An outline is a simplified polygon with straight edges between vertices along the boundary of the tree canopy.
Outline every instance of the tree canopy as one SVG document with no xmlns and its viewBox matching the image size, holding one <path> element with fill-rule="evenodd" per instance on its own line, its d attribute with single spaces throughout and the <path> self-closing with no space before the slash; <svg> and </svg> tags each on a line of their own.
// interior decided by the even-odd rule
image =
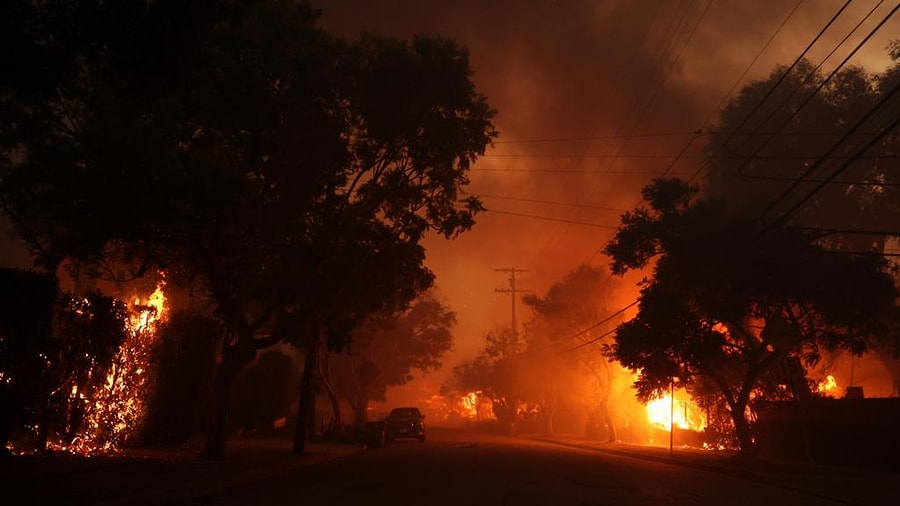
<svg viewBox="0 0 900 506">
<path fill-rule="evenodd" d="M 768 78 L 750 83 L 726 106 L 720 116 L 716 134 L 710 136 L 707 153 L 705 194 L 724 200 L 726 212 L 741 214 L 746 219 L 760 217 L 767 222 L 780 221 L 795 227 L 819 229 L 834 247 L 860 251 L 879 250 L 886 234 L 900 235 L 895 224 L 900 222 L 900 198 L 897 191 L 900 176 L 891 167 L 898 133 L 894 122 L 899 106 L 895 98 L 900 82 L 900 62 L 895 40 L 890 47 L 894 65 L 881 73 L 871 73 L 860 67 L 841 67 L 827 73 L 807 60 L 775 68 Z"/>
<path fill-rule="evenodd" d="M 699 374 L 714 381 L 729 406 L 742 449 L 752 450 L 752 438 L 745 412 L 752 394 L 759 394 L 760 380 L 776 363 L 794 356 L 815 364 L 821 349 L 845 348 L 857 354 L 867 348 L 875 337 L 884 331 L 883 317 L 893 305 L 897 293 L 883 257 L 876 255 L 853 255 L 828 249 L 811 234 L 784 228 L 773 229 L 726 214 L 721 201 L 696 198 L 698 188 L 677 179 L 656 180 L 643 190 L 645 204 L 623 216 L 623 224 L 606 247 L 615 273 L 652 266 L 652 275 L 643 282 L 637 316 L 618 327 L 611 354 L 625 366 L 640 373 L 635 387 L 644 400 L 662 393 L 675 378 L 688 385 Z"/>
<path fill-rule="evenodd" d="M 481 205 L 477 198 L 460 198 L 470 165 L 496 137 L 486 98 L 475 90 L 466 49 L 450 38 L 422 35 L 409 42 L 369 34 L 354 42 L 336 39 L 317 27 L 318 12 L 305 1 L 212 2 L 203 6 L 170 0 L 107 2 L 97 0 L 17 1 L 4 5 L 10 32 L 28 58 L 7 54 L 19 67 L 0 81 L 0 205 L 42 266 L 54 273 L 60 265 L 87 266 L 78 272 L 119 279 L 162 268 L 172 287 L 186 287 L 208 298 L 223 326 L 225 345 L 220 367 L 209 453 L 224 453 L 224 421 L 230 384 L 258 350 L 280 340 L 342 346 L 350 328 L 370 313 L 389 306 L 400 307 L 433 283 L 420 241 L 429 230 L 450 238 L 470 228 Z M 275 333 L 274 317 L 282 311 L 308 323 L 283 334 Z"/>
<path fill-rule="evenodd" d="M 332 355 L 328 364 L 329 378 L 338 396 L 347 399 L 353 411 L 355 424 L 364 424 L 367 420 L 367 408 L 369 401 L 385 401 L 388 388 L 405 384 L 412 380 L 415 372 L 426 374 L 441 367 L 441 357 L 451 350 L 453 343 L 452 331 L 456 323 L 455 313 L 436 298 L 435 294 L 429 291 L 422 294 L 405 309 L 373 314 L 354 331 L 353 344 L 346 352 Z"/>
</svg>

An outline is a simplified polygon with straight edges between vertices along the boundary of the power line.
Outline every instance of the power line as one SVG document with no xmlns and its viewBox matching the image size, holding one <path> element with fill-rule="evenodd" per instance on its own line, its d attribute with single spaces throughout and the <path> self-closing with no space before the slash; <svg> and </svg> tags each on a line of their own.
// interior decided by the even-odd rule
<svg viewBox="0 0 900 506">
<path fill-rule="evenodd" d="M 585 204 L 568 203 L 535 199 L 509 197 L 479 193 L 477 196 L 483 198 L 491 198 L 505 200 L 533 203 L 564 206 L 610 211 L 623 212 L 628 211 L 625 209 L 612 207 L 608 207 Z"/>
<path fill-rule="evenodd" d="M 713 110 L 707 119 L 706 124 L 710 122 L 717 111 L 720 111 L 728 99 L 750 70 L 756 63 L 764 52 L 767 49 L 793 16 L 804 0 L 799 0 L 788 14 L 782 21 L 776 29 L 740 75 L 735 81 L 731 87 L 719 103 Z M 853 0 L 848 0 L 847 4 L 842 7 L 840 12 Z M 738 128 L 735 133 L 740 129 Z"/>
<path fill-rule="evenodd" d="M 639 300 L 636 300 L 621 308 L 600 321 L 589 326 L 556 342 L 552 343 L 551 347 L 559 344 L 579 337 L 609 322 L 632 307 L 639 303 Z M 574 348 L 559 353 L 562 354 L 567 353 L 588 345 L 594 342 L 598 341 L 616 331 L 613 329 L 600 336 L 591 339 L 578 345 Z"/>
<path fill-rule="evenodd" d="M 700 165 L 688 180 L 690 184 L 725 148 L 730 141 L 749 120 L 752 115 L 757 111 L 774 92 L 777 86 L 781 84 L 793 68 L 799 63 L 814 44 L 818 41 L 828 28 L 846 8 L 852 0 L 848 0 L 817 34 L 786 71 L 781 75 L 777 81 L 757 104 L 744 118 L 723 143 L 721 147 L 704 164 Z M 720 103 L 712 112 L 707 120 L 708 124 L 717 111 L 721 110 L 722 106 L 752 66 L 781 31 L 804 1 L 800 0 L 788 14 L 764 46 L 757 54 Z"/>
<path fill-rule="evenodd" d="M 802 60 L 815 44 L 850 4 L 853 0 L 847 0 L 825 25 L 808 44 L 802 52 L 780 76 L 776 82 L 756 105 L 745 117 L 735 130 L 735 132 L 740 131 L 749 120 L 763 105 L 774 93 L 777 88 L 779 87 Z M 723 147 L 727 147 L 733 136 L 731 136 L 723 142 Z M 795 6 L 795 10 L 800 4 L 803 0 Z"/>
<path fill-rule="evenodd" d="M 636 300 L 631 303 L 613 313 L 599 322 L 596 323 L 572 335 L 564 340 L 567 340 L 573 339 L 582 335 L 610 321 L 635 305 L 640 302 Z"/>
<path fill-rule="evenodd" d="M 837 169 L 825 180 L 821 182 L 811 191 L 770 224 L 768 228 L 771 228 L 779 224 L 805 204 L 813 196 L 820 191 L 827 183 L 835 178 L 849 166 L 855 159 L 851 158 L 843 164 Z M 900 115 L 888 126 L 884 129 L 880 135 L 874 137 L 856 151 L 860 153 L 867 151 L 877 142 L 900 125 Z M 900 84 L 893 89 L 889 96 L 893 96 L 900 88 Z M 796 187 L 796 185 L 791 186 Z"/>
<path fill-rule="evenodd" d="M 618 228 L 618 226 L 612 226 L 588 222 L 549 217 L 530 214 L 496 210 L 487 208 L 484 210 L 490 213 L 513 216 L 549 221 L 559 222 L 563 223 L 581 225 L 614 230 Z"/>
<path fill-rule="evenodd" d="M 569 349 L 560 352 L 557 354 L 563 354 L 572 352 L 587 346 L 604 338 L 615 333 L 618 330 L 615 328 L 608 331 L 601 335 L 589 340 Z"/>
<path fill-rule="evenodd" d="M 673 72 L 706 16 L 714 0 L 709 0 L 706 4 L 687 36 L 681 44 L 681 48 L 677 55 L 671 62 L 659 81 L 655 86 L 646 102 L 640 107 L 634 120 L 628 130 L 628 135 L 634 134 L 665 84 Z M 687 27 L 684 23 L 689 13 L 689 7 L 683 13 L 676 29 L 676 34 L 681 28 L 682 24 Z M 547 242 L 543 249 L 549 248 L 554 242 L 558 243 L 565 232 L 563 232 Z M 673 34 L 664 50 L 666 52 L 675 45 L 675 34 Z M 596 193 L 599 182 L 590 190 L 588 195 L 593 197 Z M 624 142 L 618 146 L 617 154 L 621 153 L 624 147 Z M 602 174 L 614 174 L 609 169 Z M 635 105 L 639 105 L 636 100 Z M 613 157 L 613 161 L 618 157 Z"/>
<path fill-rule="evenodd" d="M 625 170 L 619 171 L 606 171 L 598 169 L 557 169 L 535 168 L 476 168 L 472 167 L 469 171 L 476 172 L 518 173 L 564 174 L 601 174 L 620 175 L 651 176 L 655 177 L 663 174 L 655 171 L 629 171 Z"/>
<path fill-rule="evenodd" d="M 900 117 L 897 117 L 891 124 L 884 128 L 876 135 L 857 149 L 856 153 L 848 159 L 826 179 L 821 181 L 818 186 L 811 191 L 803 198 L 771 224 L 770 227 L 774 226 L 781 222 L 798 209 L 807 201 L 827 184 L 831 182 L 855 160 L 859 158 L 866 151 L 900 124 Z M 837 143 L 829 150 L 829 154 L 848 138 L 850 133 L 854 132 L 863 122 L 867 120 L 892 96 L 900 89 L 900 84 L 885 97 L 859 122 Z M 736 131 L 740 129 L 749 119 L 749 118 L 768 98 L 774 90 L 781 82 L 800 59 L 799 57 L 792 66 L 783 74 L 781 79 L 770 89 L 768 93 L 753 111 L 747 115 Z M 810 174 L 815 167 L 810 167 L 789 189 L 778 198 L 763 212 L 763 216 L 779 201 L 797 186 L 804 177 Z M 578 345 L 561 353 L 566 353 L 577 350 L 602 339 L 614 333 L 617 329 L 612 330 Z M 899 4 L 870 34 L 861 44 L 857 46 L 857 49 L 869 39 L 900 6 Z M 814 40 L 813 44 L 841 12 L 846 8 L 850 0 L 844 5 Z M 693 137 L 679 155 L 683 154 L 695 139 Z M 638 303 L 640 299 L 638 299 L 621 310 L 622 311 Z M 820 164 L 827 156 L 819 159 L 814 165 Z M 690 178 L 693 180 L 703 167 L 702 167 Z M 590 328 L 595 328 L 609 319 L 607 319 Z M 803 53 L 804 55 L 812 45 L 812 42 Z M 726 145 L 732 137 L 729 137 L 722 146 Z M 843 66 L 847 60 L 840 65 Z M 858 233 L 863 233 L 863 231 L 858 231 Z M 895 254 L 886 254 L 889 255 L 897 255 Z"/>
<path fill-rule="evenodd" d="M 870 39 L 894 14 L 900 7 L 899 3 L 888 13 L 876 27 L 872 29 L 862 41 L 858 43 L 855 47 L 810 94 L 806 97 L 778 127 L 773 134 L 756 149 L 738 168 L 738 174 L 744 176 L 744 170 L 754 158 L 757 155 L 767 146 L 771 143 L 777 133 L 784 129 L 800 112 L 824 87 Z M 775 115 L 776 107 L 765 119 L 763 124 L 769 121 Z M 778 105 L 783 105 L 793 94 L 792 94 Z M 807 79 L 814 73 L 812 71 Z M 799 87 L 793 91 L 795 92 L 800 88 Z"/>
<path fill-rule="evenodd" d="M 828 178 L 790 210 L 779 218 L 776 223 L 784 219 L 788 215 L 797 209 L 817 192 L 826 184 L 831 181 L 842 171 L 849 165 L 851 161 L 857 158 L 866 150 L 900 123 L 900 117 L 891 124 L 890 128 L 883 129 L 879 135 L 873 138 L 862 147 L 855 156 L 850 159 L 845 163 Z M 735 133 L 748 121 L 750 116 L 763 104 L 774 91 L 776 87 L 780 84 L 790 71 L 802 58 L 816 40 L 818 40 L 824 32 L 836 18 L 847 6 L 852 0 L 848 0 L 845 4 L 825 27 L 820 32 L 813 41 L 795 62 L 782 76 L 782 78 L 772 87 L 764 98 L 760 102 L 754 110 L 750 112 L 741 124 L 735 131 Z M 581 348 L 599 340 L 615 332 L 616 328 L 604 334 L 563 352 L 564 354 Z M 873 33 L 882 26 L 886 21 L 900 6 L 899 4 L 882 22 L 857 48 L 857 49 L 869 39 Z M 696 139 L 692 138 L 685 147 L 680 154 L 683 154 L 691 143 Z M 723 144 L 724 147 L 734 135 L 734 132 Z M 702 167 L 691 177 L 692 181 L 702 169 Z M 639 299 L 628 306 L 629 307 L 639 302 Z M 891 96 L 898 89 L 896 88 L 891 92 Z M 867 116 L 867 117 L 874 113 L 874 109 Z M 799 7 L 799 3 L 798 3 L 794 10 Z M 885 102 L 887 100 L 882 100 L 880 104 Z M 790 12 L 792 16 L 794 11 Z M 857 126 L 862 123 L 861 122 L 857 124 Z M 800 184 L 798 182 L 794 184 Z M 808 176 L 809 171 L 807 171 Z"/>
<path fill-rule="evenodd" d="M 760 219 L 763 219 L 767 213 L 773 209 L 776 205 L 801 184 L 801 182 L 822 164 L 832 152 L 834 152 L 851 134 L 857 130 L 895 95 L 900 91 L 900 83 L 899 83 L 887 94 L 859 120 L 830 148 L 826 154 L 808 167 L 801 175 L 801 176 L 790 185 L 763 210 Z M 867 147 L 872 145 L 874 141 L 883 137 L 890 130 L 888 129 L 873 137 L 866 145 Z M 835 175 L 847 167 L 856 158 L 852 157 L 842 165 L 842 167 Z M 783 217 L 775 221 L 780 222 Z"/>
<path fill-rule="evenodd" d="M 692 132 L 669 132 L 647 133 L 618 134 L 614 135 L 592 136 L 559 137 L 500 141 L 495 141 L 494 144 L 527 144 L 544 143 L 567 142 L 589 141 L 602 140 L 615 140 L 641 138 L 653 138 L 678 136 L 693 133 Z"/>
</svg>

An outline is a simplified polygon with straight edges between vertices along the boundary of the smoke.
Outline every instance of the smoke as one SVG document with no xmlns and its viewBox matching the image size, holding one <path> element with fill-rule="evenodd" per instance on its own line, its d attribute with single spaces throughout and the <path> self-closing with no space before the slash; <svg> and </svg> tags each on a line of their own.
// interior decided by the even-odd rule
<svg viewBox="0 0 900 506">
<path fill-rule="evenodd" d="M 580 264 L 603 265 L 609 260 L 599 252 L 612 235 L 622 213 L 640 203 L 640 189 L 661 173 L 689 178 L 700 167 L 705 134 L 715 130 L 716 113 L 745 83 L 767 77 L 777 64 L 791 64 L 846 2 L 842 0 L 747 2 L 739 0 L 683 0 L 451 0 L 313 0 L 323 13 L 321 25 L 331 32 L 352 40 L 363 30 L 407 39 L 418 33 L 451 36 L 468 47 L 474 71 L 473 81 L 498 112 L 495 122 L 501 134 L 496 145 L 473 167 L 469 192 L 481 196 L 489 212 L 479 215 L 474 229 L 451 241 L 435 238 L 428 240 L 428 264 L 436 273 L 439 292 L 457 313 L 456 350 L 443 361 L 447 367 L 476 352 L 486 332 L 510 321 L 510 295 L 494 290 L 508 288 L 508 275 L 496 269 L 523 269 L 516 286 L 540 294 Z M 878 2 L 850 4 L 806 55 L 814 63 L 825 57 Z M 886 47 L 890 33 L 897 33 L 898 21 L 891 19 L 850 62 L 879 72 L 889 64 Z M 836 65 L 892 8 L 882 5 L 836 51 L 827 64 Z M 641 272 L 625 277 L 615 301 L 622 308 L 636 298 Z M 520 322 L 528 309 L 519 302 Z"/>
</svg>

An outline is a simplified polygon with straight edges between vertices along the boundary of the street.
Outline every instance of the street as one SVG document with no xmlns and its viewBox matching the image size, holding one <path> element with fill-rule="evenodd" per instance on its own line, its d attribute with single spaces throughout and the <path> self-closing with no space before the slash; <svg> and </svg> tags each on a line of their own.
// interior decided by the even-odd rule
<svg viewBox="0 0 900 506">
<path fill-rule="evenodd" d="M 788 504 L 792 505 L 883 504 L 893 502 L 870 487 L 871 502 L 860 502 L 859 495 L 828 498 L 816 490 L 781 482 L 763 479 L 759 476 L 709 470 L 535 441 L 431 429 L 427 443 L 398 442 L 379 449 L 369 450 L 308 468 L 222 490 L 183 502 L 221 505 L 282 504 L 346 505 L 350 504 L 433 505 L 614 505 L 733 505 Z M 862 484 L 849 481 L 843 489 L 854 489 Z M 849 479 L 843 475 L 822 480 Z"/>
</svg>

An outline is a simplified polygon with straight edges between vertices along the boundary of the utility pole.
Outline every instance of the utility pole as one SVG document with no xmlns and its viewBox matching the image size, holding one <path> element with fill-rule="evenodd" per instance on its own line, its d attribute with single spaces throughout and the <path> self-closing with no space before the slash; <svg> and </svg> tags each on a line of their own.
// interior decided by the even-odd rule
<svg viewBox="0 0 900 506">
<path fill-rule="evenodd" d="M 526 270 L 513 268 L 506 268 L 504 269 L 495 269 L 496 272 L 504 272 L 509 273 L 509 288 L 502 288 L 495 289 L 495 292 L 504 293 L 509 293 L 511 297 L 511 327 L 514 335 L 517 335 L 516 308 L 516 294 L 526 292 L 530 292 L 530 290 L 518 289 L 516 286 L 516 273 L 530 272 Z"/>
</svg>

